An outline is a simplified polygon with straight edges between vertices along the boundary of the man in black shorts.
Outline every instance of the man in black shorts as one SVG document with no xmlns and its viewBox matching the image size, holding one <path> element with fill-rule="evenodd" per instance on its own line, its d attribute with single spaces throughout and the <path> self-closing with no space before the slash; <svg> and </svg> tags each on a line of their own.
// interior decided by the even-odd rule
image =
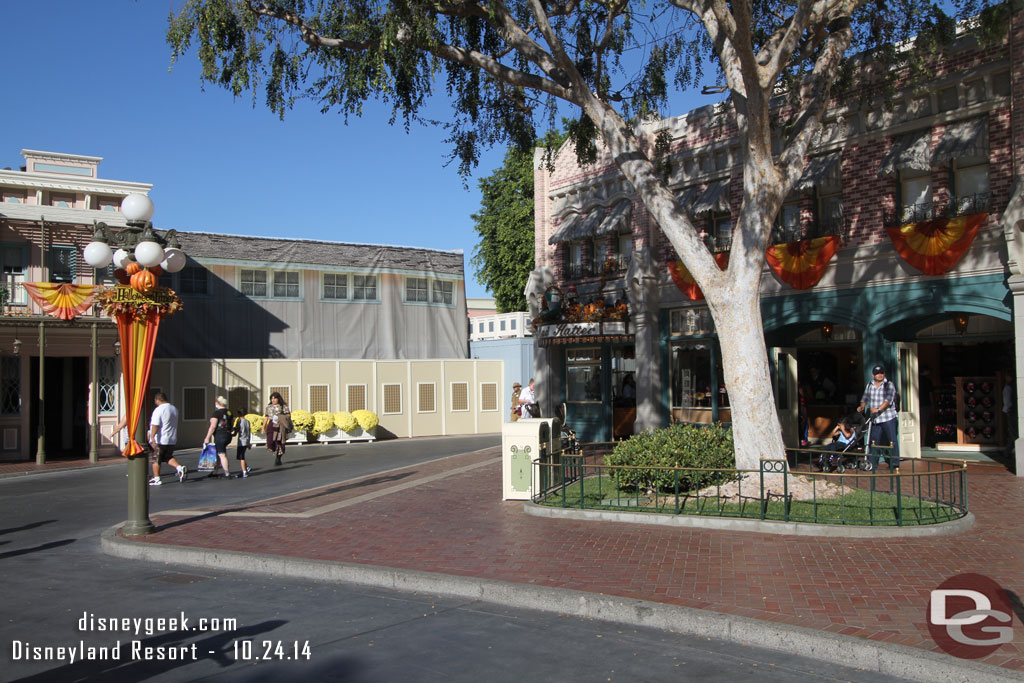
<svg viewBox="0 0 1024 683">
<path fill-rule="evenodd" d="M 178 422 L 178 413 L 175 407 L 169 403 L 165 394 L 159 392 L 153 397 L 156 407 L 153 411 L 150 424 L 149 441 L 151 448 L 149 458 L 153 473 L 153 477 L 149 482 L 149 486 L 158 486 L 162 484 L 160 473 L 160 466 L 161 462 L 167 462 L 176 469 L 179 482 L 183 482 L 187 477 L 187 467 L 179 463 L 173 456 L 176 441 Z"/>
</svg>

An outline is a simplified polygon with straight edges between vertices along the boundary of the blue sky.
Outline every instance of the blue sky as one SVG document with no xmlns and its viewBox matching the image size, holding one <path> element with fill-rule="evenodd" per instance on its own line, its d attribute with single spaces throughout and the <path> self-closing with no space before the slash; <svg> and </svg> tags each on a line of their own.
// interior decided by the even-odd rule
<svg viewBox="0 0 1024 683">
<path fill-rule="evenodd" d="M 37 0 L 5 4 L 5 37 L 0 43 L 0 60 L 5 66 L 8 88 L 2 113 L 4 145 L 0 149 L 0 168 L 23 165 L 22 148 L 101 156 L 100 177 L 152 183 L 156 227 L 250 235 L 277 236 L 461 250 L 466 254 L 467 296 L 489 296 L 474 278 L 468 259 L 478 239 L 469 215 L 478 209 L 480 199 L 475 176 L 465 188 L 454 164 L 445 168 L 444 130 L 388 126 L 389 109 L 370 103 L 364 116 L 345 124 L 338 114 L 320 114 L 316 105 L 301 103 L 281 121 L 248 97 L 236 100 L 219 88 L 200 89 L 196 56 L 191 53 L 170 71 L 170 50 L 164 39 L 169 4 L 168 0 Z M 477 176 L 489 175 L 502 162 L 504 150 L 496 149 L 483 154 Z"/>
<path fill-rule="evenodd" d="M 4 3 L 5 34 L 0 49 L 8 88 L 3 109 L 4 146 L 0 149 L 0 167 L 20 167 L 23 148 L 103 157 L 100 177 L 152 183 L 156 227 L 246 235 L 283 236 L 464 251 L 468 297 L 488 296 L 468 261 L 478 240 L 469 215 L 479 209 L 477 178 L 488 175 L 502 163 L 505 149 L 485 150 L 475 176 L 465 184 L 454 163 L 445 167 L 444 130 L 388 125 L 389 109 L 370 101 L 363 116 L 345 125 L 339 114 L 320 114 L 316 104 L 301 102 L 281 121 L 248 95 L 237 100 L 219 87 L 200 88 L 196 55 L 191 52 L 170 70 L 170 50 L 164 39 L 171 0 L 34 0 Z M 703 97 L 690 106 L 706 105 L 712 98 Z M 445 117 L 439 100 L 437 118 Z"/>
</svg>

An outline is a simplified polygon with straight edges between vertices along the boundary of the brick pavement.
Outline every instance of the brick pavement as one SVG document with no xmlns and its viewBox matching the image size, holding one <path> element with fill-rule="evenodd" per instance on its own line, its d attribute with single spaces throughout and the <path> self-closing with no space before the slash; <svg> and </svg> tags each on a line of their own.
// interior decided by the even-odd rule
<svg viewBox="0 0 1024 683">
<path fill-rule="evenodd" d="M 526 515 L 521 501 L 501 501 L 501 467 L 498 447 L 239 507 L 176 512 L 155 516 L 158 532 L 141 540 L 147 543 L 213 548 L 388 567 L 578 590 L 708 610 L 937 651 L 924 622 L 930 590 L 957 573 L 978 572 L 1019 593 L 1024 576 L 1024 480 L 991 468 L 972 471 L 969 480 L 971 509 L 978 519 L 973 529 L 955 536 L 906 539 L 859 539 L 792 536 L 544 518 Z M 1024 672 L 1024 629 L 1015 623 L 1015 640 L 980 661 Z"/>
</svg>

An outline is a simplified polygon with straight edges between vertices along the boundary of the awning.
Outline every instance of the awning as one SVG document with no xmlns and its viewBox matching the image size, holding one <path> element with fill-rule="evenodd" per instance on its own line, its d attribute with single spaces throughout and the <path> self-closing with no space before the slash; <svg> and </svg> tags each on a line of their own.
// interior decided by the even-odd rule
<svg viewBox="0 0 1024 683">
<path fill-rule="evenodd" d="M 605 216 L 600 224 L 595 231 L 593 235 L 598 236 L 621 233 L 631 232 L 631 227 L 630 223 L 632 202 L 628 200 L 624 200 L 614 205 L 611 211 Z"/>
<path fill-rule="evenodd" d="M 837 186 L 841 184 L 841 153 L 837 153 L 810 158 L 800 179 L 797 183 L 795 190 L 803 192 L 808 191 L 816 187 L 831 186 Z"/>
<path fill-rule="evenodd" d="M 725 213 L 730 211 L 730 207 L 728 193 L 729 179 L 710 183 L 699 198 L 694 204 L 691 210 L 692 215 L 699 215 L 711 212 L 720 212 Z"/>
<path fill-rule="evenodd" d="M 573 217 L 568 218 L 549 240 L 549 244 L 578 240 L 592 236 L 603 217 L 603 210 L 598 209 L 585 214 L 577 214 Z"/>
<path fill-rule="evenodd" d="M 892 176 L 903 170 L 931 171 L 930 141 L 931 129 L 925 129 L 895 138 L 891 148 L 880 164 L 877 172 L 878 176 Z"/>
<path fill-rule="evenodd" d="M 679 209 L 687 213 L 691 213 L 691 208 L 695 202 L 701 195 L 701 189 L 697 186 L 693 186 L 688 188 L 676 197 L 676 204 Z"/>
<path fill-rule="evenodd" d="M 988 117 L 981 117 L 956 124 L 948 125 L 931 158 L 933 166 L 942 166 L 955 159 L 971 157 L 989 158 Z"/>
</svg>

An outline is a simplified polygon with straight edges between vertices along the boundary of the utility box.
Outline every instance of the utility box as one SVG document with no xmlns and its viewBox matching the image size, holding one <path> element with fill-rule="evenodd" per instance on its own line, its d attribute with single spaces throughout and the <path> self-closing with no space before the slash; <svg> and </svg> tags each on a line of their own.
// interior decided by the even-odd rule
<svg viewBox="0 0 1024 683">
<path fill-rule="evenodd" d="M 561 450 L 561 422 L 556 418 L 524 418 L 515 422 L 503 424 L 502 434 L 503 484 L 503 500 L 527 500 L 531 498 L 533 491 L 534 462 L 549 463 L 558 458 Z"/>
</svg>

